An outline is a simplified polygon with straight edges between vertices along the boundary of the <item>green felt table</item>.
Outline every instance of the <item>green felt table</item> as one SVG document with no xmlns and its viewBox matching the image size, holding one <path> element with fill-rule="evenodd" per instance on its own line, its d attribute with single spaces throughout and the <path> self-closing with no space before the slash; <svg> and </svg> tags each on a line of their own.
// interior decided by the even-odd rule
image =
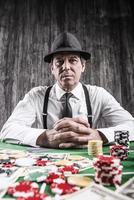
<svg viewBox="0 0 134 200">
<path fill-rule="evenodd" d="M 123 173 L 124 173 L 122 177 L 122 184 L 123 184 L 132 177 L 134 176 L 134 142 L 131 142 L 130 145 L 130 150 L 129 155 L 127 160 L 123 161 L 122 160 L 123 169 Z M 46 149 L 40 148 L 42 149 L 37 149 L 43 153 L 69 153 L 77 155 L 81 155 L 87 157 L 89 157 L 87 150 L 88 149 Z M 14 149 L 19 150 L 26 151 L 26 152 L 31 150 L 34 151 L 34 148 L 36 151 L 36 148 L 25 146 L 18 145 L 14 144 L 9 144 L 1 142 L 0 143 L 0 149 Z M 87 169 L 79 173 L 84 174 L 94 174 L 94 172 L 95 172 L 93 168 L 89 169 Z M 109 146 L 104 146 L 103 149 L 103 154 L 108 155 L 109 155 Z M 115 187 L 113 186 L 108 186 L 109 189 L 114 190 L 115 190 Z"/>
</svg>

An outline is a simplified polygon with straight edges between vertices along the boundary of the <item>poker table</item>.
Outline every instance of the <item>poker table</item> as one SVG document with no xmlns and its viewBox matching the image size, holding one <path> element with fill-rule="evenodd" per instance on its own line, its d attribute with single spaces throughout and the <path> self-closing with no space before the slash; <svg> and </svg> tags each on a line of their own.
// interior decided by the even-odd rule
<svg viewBox="0 0 134 200">
<path fill-rule="evenodd" d="M 39 152 L 50 153 L 67 153 L 84 156 L 89 158 L 88 152 L 87 149 L 56 149 L 38 148 L 34 148 L 32 147 L 19 145 L 6 143 L 2 142 L 0 142 L 0 149 L 8 149 L 19 150 L 37 153 Z M 121 162 L 123 166 L 123 170 L 122 183 L 120 184 L 124 184 L 127 181 L 134 176 L 134 142 L 130 142 L 130 149 L 129 153 L 128 158 L 127 160 L 121 161 Z M 87 177 L 88 173 L 92 178 L 95 172 L 94 168 L 90 168 L 80 172 L 80 174 L 86 175 Z M 103 146 L 103 154 L 105 155 L 109 155 L 109 152 L 110 146 L 106 145 L 108 146 Z M 112 190 L 113 190 L 117 189 L 113 186 L 105 186 Z M 6 198 L 6 195 L 5 196 Z"/>
</svg>

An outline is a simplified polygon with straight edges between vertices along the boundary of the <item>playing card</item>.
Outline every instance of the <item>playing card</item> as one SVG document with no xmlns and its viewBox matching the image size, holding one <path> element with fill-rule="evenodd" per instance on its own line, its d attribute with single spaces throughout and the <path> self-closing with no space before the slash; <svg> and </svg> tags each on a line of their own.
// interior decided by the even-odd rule
<svg viewBox="0 0 134 200">
<path fill-rule="evenodd" d="M 82 199 L 87 200 L 91 199 L 96 200 L 116 200 L 114 199 L 119 200 L 127 200 L 127 198 L 122 196 L 122 195 L 108 189 L 100 185 L 94 184 L 92 184 L 92 185 L 72 194 L 73 195 L 64 196 L 64 199 L 67 200 L 80 200 Z"/>
<path fill-rule="evenodd" d="M 48 159 L 53 161 L 66 159 L 67 158 L 69 154 L 65 153 L 50 153 L 45 155 Z"/>
<path fill-rule="evenodd" d="M 79 161 L 74 161 L 74 165 L 79 168 L 80 171 L 86 170 L 86 169 L 94 167 L 93 166 L 93 160 L 91 160 L 87 158 L 84 159 Z"/>
<path fill-rule="evenodd" d="M 30 157 L 34 158 L 38 159 L 36 158 L 41 159 L 48 159 L 50 161 L 55 162 L 53 161 L 63 160 L 67 158 L 69 154 L 67 153 L 45 153 L 40 152 L 36 153 L 30 153 Z"/>
<path fill-rule="evenodd" d="M 17 159 L 15 158 L 25 157 L 29 154 L 24 151 L 9 149 L 0 149 L 0 160 L 2 160 L 4 158 Z"/>
<path fill-rule="evenodd" d="M 48 148 L 34 147 L 30 147 L 26 149 L 28 150 L 27 151 L 30 153 L 44 153 L 52 151 L 52 149 Z"/>
<path fill-rule="evenodd" d="M 124 184 L 116 190 L 118 192 L 123 195 L 127 197 L 128 200 L 134 199 L 134 177 L 133 177 L 130 179 Z"/>
</svg>

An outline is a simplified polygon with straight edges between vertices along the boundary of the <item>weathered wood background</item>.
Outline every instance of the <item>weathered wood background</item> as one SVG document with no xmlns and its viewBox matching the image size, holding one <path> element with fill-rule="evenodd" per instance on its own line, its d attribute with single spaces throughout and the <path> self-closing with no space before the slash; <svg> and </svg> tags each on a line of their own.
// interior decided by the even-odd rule
<svg viewBox="0 0 134 200">
<path fill-rule="evenodd" d="M 84 49 L 92 53 L 91 61 L 87 64 L 87 68 L 83 78 L 84 82 L 102 86 L 110 92 L 130 113 L 134 115 L 134 5 L 133 0 L 66 0 L 0 0 L 0 128 L 7 119 L 15 106 L 25 93 L 35 86 L 54 83 L 53 77 L 51 77 L 48 65 L 43 62 L 43 56 L 47 53 L 54 38 L 62 31 L 66 30 L 75 34 L 82 44 Z"/>
</svg>

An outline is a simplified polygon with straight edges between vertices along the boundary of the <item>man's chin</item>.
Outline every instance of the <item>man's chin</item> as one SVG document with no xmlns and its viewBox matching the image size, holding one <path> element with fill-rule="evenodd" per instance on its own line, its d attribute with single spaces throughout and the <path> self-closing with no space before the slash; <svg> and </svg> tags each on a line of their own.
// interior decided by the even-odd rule
<svg viewBox="0 0 134 200">
<path fill-rule="evenodd" d="M 61 85 L 62 89 L 64 89 L 66 91 L 71 91 L 74 87 L 75 89 L 76 84 L 73 82 L 74 83 L 70 82 L 67 82 Z"/>
</svg>

